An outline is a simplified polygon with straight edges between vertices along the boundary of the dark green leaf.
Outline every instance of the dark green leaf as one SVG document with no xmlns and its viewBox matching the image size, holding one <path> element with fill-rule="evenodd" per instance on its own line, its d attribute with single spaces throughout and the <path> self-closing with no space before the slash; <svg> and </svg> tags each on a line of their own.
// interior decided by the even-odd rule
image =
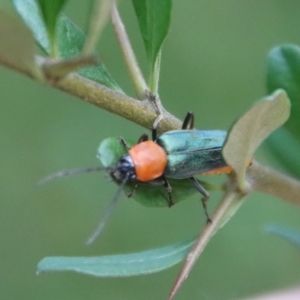
<svg viewBox="0 0 300 300">
<path fill-rule="evenodd" d="M 84 274 L 100 277 L 124 277 L 147 274 L 158 272 L 171 267 L 184 259 L 189 252 L 195 241 L 195 237 L 187 241 L 170 245 L 166 247 L 160 248 L 138 253 L 116 255 L 96 257 L 48 257 L 43 259 L 38 265 L 38 272 L 53 271 L 72 271 Z"/>
<path fill-rule="evenodd" d="M 59 14 L 66 1 L 67 0 L 37 0 L 38 3 L 40 7 L 41 11 L 47 30 L 50 41 L 51 47 L 51 54 L 56 57 L 56 51 L 55 47 L 56 41 L 55 37 L 56 29 L 56 22 Z"/>
<path fill-rule="evenodd" d="M 57 44 L 60 57 L 65 58 L 71 58 L 75 56 L 80 55 L 84 44 L 85 38 L 84 34 L 80 28 L 79 28 L 64 15 L 60 14 L 58 21 L 56 30 Z M 32 31 L 37 42 L 46 53 L 50 54 L 50 45 L 47 34 L 47 31 L 39 13 L 38 6 L 34 0 L 14 0 L 14 4 L 17 10 L 25 22 Z M 105 66 L 101 63 L 99 65 L 80 69 L 78 73 L 83 76 L 106 86 L 119 92 L 122 92 L 116 83 L 109 74 Z"/>
<path fill-rule="evenodd" d="M 272 134 L 270 136 L 267 140 L 267 144 L 270 151 L 276 158 L 286 169 L 288 171 L 292 174 L 299 178 L 300 178 L 300 162 L 299 158 L 300 148 L 300 144 L 299 140 L 297 140 L 293 134 L 289 132 L 286 128 L 282 127 Z"/>
<path fill-rule="evenodd" d="M 168 31 L 170 23 L 172 0 L 132 0 L 133 5 L 136 13 L 140 29 L 144 43 L 150 68 L 153 69 L 157 56 Z"/>
<path fill-rule="evenodd" d="M 287 228 L 277 225 L 270 225 L 266 227 L 266 231 L 273 234 L 283 238 L 299 248 L 300 248 L 300 232 L 298 231 Z"/>
<path fill-rule="evenodd" d="M 153 207 L 168 207 L 168 199 L 166 191 L 164 186 L 153 186 L 145 184 L 138 187 L 132 197 L 134 199 L 144 206 Z M 123 155 L 127 154 L 126 150 L 122 147 L 120 143 L 118 138 L 113 137 L 103 140 L 101 143 L 98 150 L 98 157 L 103 165 L 106 167 L 110 167 L 114 165 Z M 183 180 L 168 180 L 172 187 L 172 194 L 175 204 L 188 198 L 192 195 L 198 193 L 198 192 L 187 178 Z M 129 183 L 124 188 L 125 192 L 130 192 L 134 184 Z M 207 189 L 211 189 L 209 185 L 203 182 L 200 183 Z M 129 146 L 136 144 L 131 141 L 126 140 Z"/>
<path fill-rule="evenodd" d="M 285 45 L 274 48 L 270 53 L 268 57 L 268 66 L 267 83 L 268 91 L 271 92 L 279 88 L 284 89 L 288 95 L 291 100 L 292 106 L 291 115 L 285 126 L 300 142 L 300 73 L 300 46 L 289 44 L 291 45 Z"/>
</svg>

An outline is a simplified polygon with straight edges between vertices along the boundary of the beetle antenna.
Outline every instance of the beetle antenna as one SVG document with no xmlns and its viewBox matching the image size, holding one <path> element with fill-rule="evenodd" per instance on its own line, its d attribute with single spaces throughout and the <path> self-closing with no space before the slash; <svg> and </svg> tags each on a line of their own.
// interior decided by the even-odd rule
<svg viewBox="0 0 300 300">
<path fill-rule="evenodd" d="M 85 244 L 88 245 L 92 244 L 102 231 L 105 225 L 115 208 L 117 203 L 120 198 L 121 193 L 124 187 L 128 180 L 129 176 L 129 173 L 121 183 L 117 191 L 111 201 L 108 205 L 102 216 L 100 223 L 98 225 L 95 230 L 87 240 Z"/>
<path fill-rule="evenodd" d="M 101 171 L 103 170 L 107 170 L 107 168 L 99 167 L 86 167 L 88 168 L 78 169 L 68 170 L 64 170 L 51 174 L 37 182 L 38 187 L 39 186 L 44 184 L 57 178 L 59 178 L 76 175 L 88 173 Z"/>
</svg>

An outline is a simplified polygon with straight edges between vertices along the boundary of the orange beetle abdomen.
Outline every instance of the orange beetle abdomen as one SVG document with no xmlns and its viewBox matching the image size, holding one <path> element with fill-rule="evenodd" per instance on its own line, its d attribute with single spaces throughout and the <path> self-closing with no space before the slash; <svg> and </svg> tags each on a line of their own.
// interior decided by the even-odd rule
<svg viewBox="0 0 300 300">
<path fill-rule="evenodd" d="M 219 168 L 204 172 L 200 173 L 200 175 L 213 175 L 226 174 L 230 174 L 233 170 L 230 166 L 227 166 Z"/>
<path fill-rule="evenodd" d="M 135 169 L 137 179 L 144 182 L 152 180 L 159 177 L 163 174 L 167 164 L 167 155 L 164 149 L 154 142 L 149 140 L 149 141 L 142 142 L 134 146 L 129 150 L 129 154 L 133 162 Z"/>
</svg>

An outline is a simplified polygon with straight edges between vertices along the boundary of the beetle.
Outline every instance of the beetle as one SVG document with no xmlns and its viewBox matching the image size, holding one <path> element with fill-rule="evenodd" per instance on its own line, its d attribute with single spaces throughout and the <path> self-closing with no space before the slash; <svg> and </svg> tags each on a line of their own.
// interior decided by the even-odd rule
<svg viewBox="0 0 300 300">
<path fill-rule="evenodd" d="M 174 204 L 171 185 L 169 184 L 168 179 L 189 179 L 194 186 L 204 197 L 202 201 L 207 218 L 209 219 L 206 209 L 205 202 L 209 197 L 208 193 L 201 185 L 194 176 L 201 174 L 209 175 L 214 174 L 229 173 L 233 170 L 226 163 L 221 154 L 222 147 L 227 135 L 227 131 L 215 130 L 194 130 L 194 113 L 188 112 L 184 120 L 181 130 L 174 130 L 168 131 L 160 135 L 157 134 L 157 126 L 159 118 L 154 122 L 152 129 L 152 140 L 149 140 L 148 134 L 143 134 L 139 139 L 136 145 L 130 148 L 126 143 L 124 139 L 120 137 L 120 143 L 127 149 L 128 154 L 121 157 L 119 161 L 109 171 L 111 176 L 116 180 L 120 182 L 136 181 L 132 191 L 126 196 L 131 197 L 139 184 L 160 185 L 164 185 L 168 194 L 168 203 L 170 208 Z"/>
<path fill-rule="evenodd" d="M 233 170 L 226 163 L 222 156 L 221 150 L 227 135 L 227 131 L 215 130 L 198 130 L 194 129 L 194 113 L 188 112 L 183 122 L 181 130 L 174 130 L 168 131 L 160 135 L 157 134 L 157 126 L 162 117 L 158 116 L 152 127 L 152 140 L 149 140 L 148 134 L 143 134 L 135 145 L 129 147 L 123 138 L 118 139 L 128 154 L 122 156 L 114 165 L 102 168 L 98 167 L 58 172 L 49 176 L 40 182 L 41 183 L 57 178 L 71 175 L 104 170 L 108 171 L 113 180 L 117 181 L 120 185 L 119 190 L 113 198 L 96 230 L 86 243 L 90 244 L 99 235 L 103 228 L 119 197 L 121 191 L 128 182 L 134 182 L 133 187 L 126 196 L 132 196 L 139 185 L 158 186 L 164 186 L 167 192 L 169 208 L 174 204 L 172 193 L 172 188 L 168 179 L 182 180 L 187 178 L 191 183 L 203 196 L 201 200 L 207 219 L 207 223 L 211 221 L 207 212 L 206 205 L 206 201 L 209 197 L 209 193 L 206 191 L 195 177 L 197 175 L 208 175 L 225 173 L 229 173 Z"/>
</svg>

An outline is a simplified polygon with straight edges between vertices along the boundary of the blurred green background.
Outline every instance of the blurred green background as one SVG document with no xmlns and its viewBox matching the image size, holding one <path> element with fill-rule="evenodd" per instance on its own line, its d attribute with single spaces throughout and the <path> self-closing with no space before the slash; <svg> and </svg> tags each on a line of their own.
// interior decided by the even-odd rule
<svg viewBox="0 0 300 300">
<path fill-rule="evenodd" d="M 59 170 L 99 164 L 94 155 L 101 140 L 109 136 L 122 136 L 134 139 L 146 130 L 138 126 L 48 86 L 44 86 L 2 67 L 0 71 L 1 94 L 0 109 L 0 160 L 1 184 L 0 193 L 1 205 L 0 214 L 1 260 L 0 283 L 1 299 L 165 299 L 180 269 L 180 265 L 158 274 L 122 279 L 101 279 L 69 273 L 52 273 L 35 276 L 36 264 L 45 256 L 85 256 L 132 252 L 158 247 L 183 240 L 198 233 L 205 222 L 198 196 L 183 202 L 171 209 L 146 208 L 124 196 L 100 238 L 90 247 L 85 247 L 84 242 L 99 221 L 100 216 L 116 190 L 116 186 L 108 184 L 104 174 L 94 174 L 58 180 L 39 188 L 35 188 L 35 183 L 46 175 Z M 300 43 L 300 2 L 296 0 L 228 1 L 189 1 L 174 1 L 171 29 L 163 48 L 160 94 L 165 107 L 179 118 L 183 118 L 187 110 L 193 110 L 196 115 L 196 127 L 206 129 L 228 129 L 232 122 L 256 100 L 265 95 L 266 56 L 272 47 L 285 43 Z M 237 214 L 214 238 L 206 249 L 175 299 L 236 299 L 268 291 L 297 285 L 300 281 L 300 258 L 299 251 L 283 241 L 265 233 L 264 226 L 272 222 L 299 229 L 299 208 L 267 195 L 256 193 L 251 195 Z M 132 90 L 110 25 L 99 43 L 100 56 L 114 77 L 125 91 L 132 95 Z M 120 9 L 142 67 L 146 71 L 144 50 L 130 1 L 122 1 Z M 64 10 L 81 28 L 86 28 L 89 2 L 70 0 Z M 279 168 L 261 148 L 256 158 L 266 164 Z M 211 212 L 220 198 L 220 193 L 213 193 L 209 206 Z"/>
</svg>

